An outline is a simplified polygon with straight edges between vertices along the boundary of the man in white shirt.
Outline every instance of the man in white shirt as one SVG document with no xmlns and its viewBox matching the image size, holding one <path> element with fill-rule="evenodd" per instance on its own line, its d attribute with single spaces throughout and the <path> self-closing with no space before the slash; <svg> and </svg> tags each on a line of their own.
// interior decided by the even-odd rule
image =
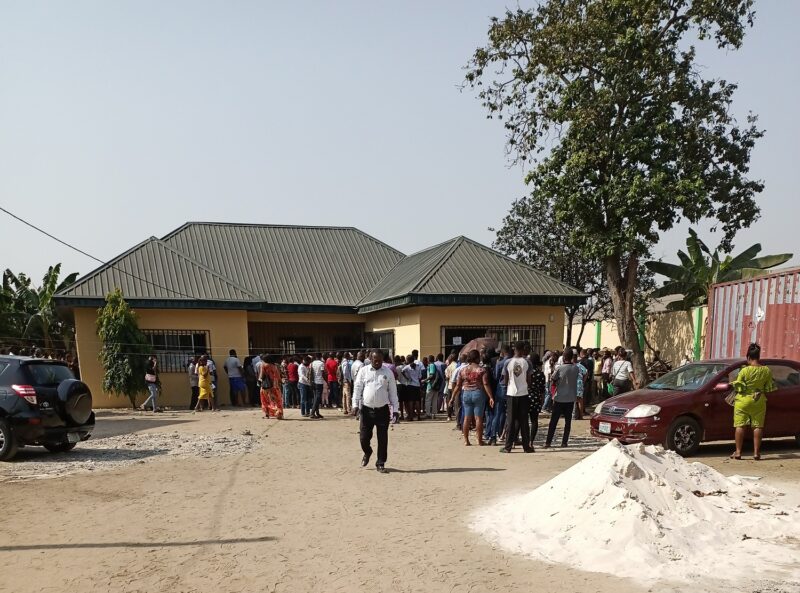
<svg viewBox="0 0 800 593">
<path fill-rule="evenodd" d="M 365 355 L 363 350 L 357 353 L 356 358 L 353 362 L 351 368 L 351 374 L 354 382 L 359 372 L 363 367 L 365 363 Z"/>
<path fill-rule="evenodd" d="M 394 411 L 394 418 L 390 418 L 390 403 L 393 410 L 398 410 L 397 386 L 394 375 L 390 369 L 383 367 L 383 353 L 378 350 L 371 353 L 371 364 L 362 367 L 355 378 L 353 397 L 353 409 L 355 414 L 360 415 L 360 442 L 364 455 L 360 466 L 366 467 L 373 452 L 371 445 L 373 428 L 377 429 L 378 450 L 376 464 L 377 472 L 388 473 L 385 467 L 388 451 L 388 432 L 390 420 L 397 420 L 398 412 Z"/>
<path fill-rule="evenodd" d="M 506 431 L 507 435 L 505 446 L 499 452 L 511 453 L 518 434 L 521 433 L 524 452 L 531 453 L 535 450 L 530 446 L 530 427 L 528 423 L 530 399 L 529 392 L 530 365 L 526 357 L 525 343 L 516 343 L 514 347 L 514 357 L 509 360 L 503 371 L 503 376 L 506 387 L 507 409 Z"/>
<path fill-rule="evenodd" d="M 311 413 L 311 418 L 318 419 L 324 418 L 319 413 L 326 377 L 325 364 L 321 359 L 320 354 L 314 354 L 311 366 L 311 370 L 314 396 Z"/>
</svg>

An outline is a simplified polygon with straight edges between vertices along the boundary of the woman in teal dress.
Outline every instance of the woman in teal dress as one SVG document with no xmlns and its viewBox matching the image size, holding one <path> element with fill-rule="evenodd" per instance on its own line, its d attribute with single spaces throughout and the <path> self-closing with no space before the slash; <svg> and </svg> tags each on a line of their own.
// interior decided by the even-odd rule
<svg viewBox="0 0 800 593">
<path fill-rule="evenodd" d="M 735 459 L 741 459 L 746 429 L 749 427 L 753 430 L 754 460 L 761 460 L 760 452 L 767 407 L 767 399 L 765 394 L 776 390 L 771 370 L 760 363 L 761 347 L 757 344 L 750 344 L 747 353 L 747 366 L 743 367 L 731 385 L 735 392 L 734 411 L 734 419 L 736 451 L 731 457 Z"/>
</svg>

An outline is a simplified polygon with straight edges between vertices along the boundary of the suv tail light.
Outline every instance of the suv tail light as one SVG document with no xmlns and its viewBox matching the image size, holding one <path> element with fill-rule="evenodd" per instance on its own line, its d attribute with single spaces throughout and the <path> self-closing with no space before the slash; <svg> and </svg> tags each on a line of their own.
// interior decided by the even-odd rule
<svg viewBox="0 0 800 593">
<path fill-rule="evenodd" d="M 29 403 L 33 405 L 37 405 L 37 397 L 36 392 L 34 387 L 29 385 L 12 385 L 13 391 L 19 396 L 23 398 Z"/>
</svg>

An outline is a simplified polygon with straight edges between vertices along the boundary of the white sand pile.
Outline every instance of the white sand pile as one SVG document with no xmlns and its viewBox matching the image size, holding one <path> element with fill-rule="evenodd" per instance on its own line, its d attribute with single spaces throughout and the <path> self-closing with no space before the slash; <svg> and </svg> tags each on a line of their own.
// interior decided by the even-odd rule
<svg viewBox="0 0 800 593">
<path fill-rule="evenodd" d="M 706 465 L 688 462 L 675 453 L 651 446 L 626 446 L 614 441 L 530 493 L 509 497 L 476 514 L 472 528 L 502 549 L 549 562 L 567 564 L 584 570 L 628 577 L 647 583 L 657 580 L 697 582 L 705 578 L 730 582 L 731 587 L 762 585 L 766 582 L 780 583 L 780 590 L 800 590 L 800 512 L 782 498 L 781 494 L 748 478 L 734 477 L 728 478 Z"/>
</svg>

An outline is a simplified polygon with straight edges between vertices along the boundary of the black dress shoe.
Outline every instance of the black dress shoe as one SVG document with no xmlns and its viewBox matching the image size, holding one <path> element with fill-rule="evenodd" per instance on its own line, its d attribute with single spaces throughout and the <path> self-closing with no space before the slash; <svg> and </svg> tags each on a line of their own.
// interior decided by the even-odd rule
<svg viewBox="0 0 800 593">
<path fill-rule="evenodd" d="M 504 447 L 503 447 L 499 449 L 499 452 L 509 454 L 511 453 L 511 450 L 507 449 Z"/>
<path fill-rule="evenodd" d="M 388 471 L 383 465 L 377 465 L 376 468 L 378 473 L 387 474 L 389 473 L 389 469 Z"/>
<path fill-rule="evenodd" d="M 364 455 L 363 458 L 362 456 L 361 467 L 365 467 L 368 465 L 370 458 L 370 456 L 369 455 Z"/>
</svg>

